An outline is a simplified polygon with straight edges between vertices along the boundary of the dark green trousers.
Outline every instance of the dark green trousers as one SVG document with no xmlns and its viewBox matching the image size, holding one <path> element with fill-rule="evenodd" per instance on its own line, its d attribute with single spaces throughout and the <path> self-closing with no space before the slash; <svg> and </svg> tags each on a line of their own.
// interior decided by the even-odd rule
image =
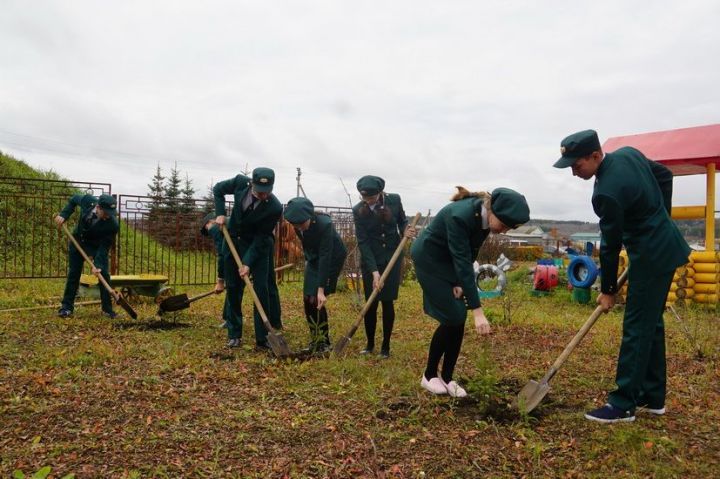
<svg viewBox="0 0 720 479">
<path fill-rule="evenodd" d="M 281 312 L 281 307 L 278 287 L 277 284 L 277 276 L 274 270 L 275 269 L 274 252 L 274 245 L 269 260 L 268 287 L 269 301 L 266 313 L 270 323 L 275 329 L 282 329 Z"/>
<path fill-rule="evenodd" d="M 253 287 L 268 317 L 269 321 L 273 328 L 282 329 L 279 295 L 275 280 L 273 252 L 271 248 L 270 254 L 251 268 Z M 224 271 L 226 286 L 226 300 L 227 306 L 228 335 L 229 339 L 237 339 L 242 337 L 243 319 L 241 305 L 245 287 L 245 283 L 239 276 L 237 265 L 228 247 L 224 245 L 223 249 Z M 265 344 L 268 332 L 263 323 L 259 312 L 254 308 L 254 321 L 255 339 L 257 344 Z M 237 240 L 235 240 L 236 248 L 241 251 Z"/>
<path fill-rule="evenodd" d="M 618 408 L 625 410 L 634 410 L 638 404 L 648 403 L 651 408 L 664 408 L 666 391 L 666 364 L 663 314 L 667 295 L 672 279 L 674 271 L 659 274 L 654 278 L 634 278 L 631 268 L 630 272 L 627 301 L 623 323 L 623 335 L 617 367 L 616 378 L 617 389 L 610 394 L 608 402 Z"/>
<path fill-rule="evenodd" d="M 74 304 L 79 286 L 80 277 L 83 269 L 84 259 L 71 241 L 68 248 L 68 271 L 66 283 L 62 301 L 62 308 L 74 311 Z M 101 269 L 103 278 L 110 284 L 110 279 L 107 255 L 99 255 L 93 258 L 95 266 Z M 108 312 L 113 311 L 111 296 L 103 286 L 98 284 L 103 311 Z M 88 255 L 95 255 L 94 248 L 89 247 L 81 242 L 81 246 Z"/>
</svg>

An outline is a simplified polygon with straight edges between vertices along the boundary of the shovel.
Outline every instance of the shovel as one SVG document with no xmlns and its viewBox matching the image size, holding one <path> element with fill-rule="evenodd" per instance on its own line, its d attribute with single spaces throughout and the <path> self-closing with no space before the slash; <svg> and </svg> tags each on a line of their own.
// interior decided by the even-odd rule
<svg viewBox="0 0 720 479">
<path fill-rule="evenodd" d="M 7 309 L 0 310 L 0 313 L 16 312 L 25 311 L 39 310 L 53 308 L 57 308 L 58 306 L 56 303 L 51 305 L 47 305 L 27 307 L 22 307 Z M 90 305 L 101 304 L 101 301 L 97 300 L 93 300 L 91 301 L 75 302 L 74 306 L 86 305 Z"/>
<path fill-rule="evenodd" d="M 158 315 L 161 315 L 166 312 L 173 312 L 188 308 L 191 303 L 198 300 L 218 293 L 214 290 L 189 298 L 185 293 L 169 297 L 162 301 L 159 305 Z"/>
<path fill-rule="evenodd" d="M 520 410 L 523 413 L 528 413 L 537 407 L 550 390 L 549 382 L 559 370 L 563 363 L 592 327 L 603 312 L 601 306 L 598 306 L 576 334 L 542 379 L 538 382 L 531 380 L 525 385 L 513 402 L 513 406 Z M 618 292 L 626 281 L 628 273 L 628 269 L 625 270 L 618 279 L 617 286 Z"/>
<path fill-rule="evenodd" d="M 127 301 L 116 291 L 110 286 L 102 275 L 98 273 L 97 277 L 100 282 L 115 300 L 116 304 L 120 306 L 129 314 L 132 319 L 137 319 L 137 314 Z M 72 242 L 88 264 L 93 268 L 95 267 L 94 263 L 88 256 L 75 238 L 70 232 L 64 222 L 61 226 L 64 232 Z"/>
<path fill-rule="evenodd" d="M 352 337 L 356 332 L 364 318 L 366 313 L 380 292 L 379 288 L 373 290 L 369 297 L 360 311 L 359 316 L 353 324 L 347 334 L 339 339 L 335 345 L 333 351 L 336 356 L 340 356 L 348 345 Z M 380 278 L 380 284 L 384 284 L 384 282 L 392 270 L 404 247 L 408 239 L 404 234 L 394 253 L 384 270 Z M 409 226 L 415 227 L 421 215 L 418 211 Z"/>
<path fill-rule="evenodd" d="M 254 303 L 261 317 L 263 323 L 268 332 L 267 340 L 273 352 L 278 358 L 291 356 L 292 353 L 283 335 L 272 327 L 263 308 L 259 298 L 256 293 L 251 282 L 247 276 L 242 276 L 244 281 L 253 298 Z M 243 264 L 234 245 L 231 237 L 224 224 L 221 227 L 227 244 L 234 258 L 238 268 L 242 268 Z"/>
</svg>

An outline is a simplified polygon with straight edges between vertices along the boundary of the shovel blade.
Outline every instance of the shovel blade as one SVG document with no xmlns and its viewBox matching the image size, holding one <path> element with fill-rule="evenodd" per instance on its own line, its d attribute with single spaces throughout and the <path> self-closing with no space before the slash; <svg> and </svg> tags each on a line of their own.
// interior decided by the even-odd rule
<svg viewBox="0 0 720 479">
<path fill-rule="evenodd" d="M 333 349 L 333 353 L 337 356 L 341 356 L 349 343 L 350 343 L 350 339 L 351 338 L 346 335 L 337 341 Z"/>
<path fill-rule="evenodd" d="M 279 333 L 275 331 L 270 331 L 267 337 L 269 345 L 275 356 L 280 358 L 284 357 L 288 357 L 292 355 L 292 352 L 289 347 L 284 337 Z"/>
<path fill-rule="evenodd" d="M 189 299 L 186 293 L 169 297 L 164 300 L 159 304 L 159 308 L 160 312 L 169 312 L 181 310 L 189 307 Z"/>
<path fill-rule="evenodd" d="M 132 319 L 137 319 L 137 314 L 124 297 L 123 297 L 119 295 L 117 296 L 116 297 L 116 304 L 117 304 L 125 310 Z"/>
<path fill-rule="evenodd" d="M 550 390 L 550 387 L 547 381 L 539 382 L 530 380 L 519 393 L 512 405 L 523 413 L 528 413 L 537 407 Z"/>
</svg>

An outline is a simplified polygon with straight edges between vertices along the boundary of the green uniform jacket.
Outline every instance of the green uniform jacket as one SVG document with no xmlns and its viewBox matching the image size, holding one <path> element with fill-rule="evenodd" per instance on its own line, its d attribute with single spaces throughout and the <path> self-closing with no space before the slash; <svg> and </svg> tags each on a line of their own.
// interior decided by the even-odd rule
<svg viewBox="0 0 720 479">
<path fill-rule="evenodd" d="M 213 227 L 209 228 L 208 232 L 212 239 L 214 244 L 217 256 L 217 279 L 224 279 L 224 263 L 222 253 L 222 249 L 223 243 L 225 239 L 221 229 L 218 225 L 213 224 Z"/>
<path fill-rule="evenodd" d="M 252 268 L 260 258 L 265 258 L 272 253 L 273 237 L 273 231 L 282 214 L 282 205 L 274 195 L 270 195 L 268 199 L 259 202 L 252 211 L 242 212 L 242 202 L 251 189 L 251 179 L 243 175 L 237 175 L 236 177 L 217 183 L 213 188 L 216 215 L 226 215 L 225 195 L 233 194 L 234 198 L 234 203 L 229 219 L 226 224 L 231 237 L 238 239 L 239 253 L 244 264 Z"/>
<path fill-rule="evenodd" d="M 430 224 L 424 228 L 412 245 L 411 253 L 416 269 L 421 270 L 434 277 L 450 283 L 454 286 L 462 286 L 468 310 L 480 307 L 480 301 L 473 270 L 473 264 L 483 243 L 489 234 L 489 229 L 483 229 L 481 214 L 483 200 L 472 197 L 453 202 L 442 208 Z M 424 295 L 432 297 L 436 292 L 432 290 L 423 291 Z"/>
<path fill-rule="evenodd" d="M 383 207 L 390 210 L 391 214 L 387 221 L 383 220 L 377 209 L 366 215 L 359 214 L 365 202 L 360 202 L 353 207 L 353 216 L 355 227 L 355 231 L 361 256 L 361 266 L 365 289 L 366 297 L 372 292 L 372 273 L 377 270 L 381 275 L 400 242 L 405 229 L 408 223 L 399 195 L 390 193 L 383 193 L 382 201 Z M 379 300 L 396 300 L 400 281 L 400 273 L 402 262 L 401 254 L 379 295 Z"/>
<path fill-rule="evenodd" d="M 593 207 L 600 220 L 602 239 L 600 249 L 601 277 L 601 292 L 609 294 L 616 293 L 618 258 L 622 245 L 626 247 L 632 268 L 632 276 L 639 279 L 652 278 L 658 274 L 671 271 L 687 262 L 690 249 L 670 216 L 672 191 L 672 173 L 664 166 L 648 159 L 639 151 L 631 147 L 623 147 L 612 153 L 606 154 L 597 171 L 592 200 Z"/>
<path fill-rule="evenodd" d="M 74 195 L 70 199 L 59 215 L 66 220 L 70 218 L 76 207 L 80 206 L 80 215 L 77 225 L 72 233 L 80 243 L 87 254 L 93 257 L 96 263 L 101 264 L 107 260 L 108 253 L 114 238 L 119 230 L 119 225 L 116 218 L 112 217 L 105 220 L 99 220 L 92 224 L 91 218 L 98 200 L 95 196 L 87 194 L 85 195 Z"/>
<path fill-rule="evenodd" d="M 335 292 L 337 279 L 345 261 L 347 250 L 332 223 L 330 216 L 316 213 L 311 219 L 309 229 L 303 232 L 295 229 L 302 242 L 304 255 L 306 261 L 304 285 L 303 291 L 305 295 L 316 296 L 318 287 L 322 286 L 326 295 Z"/>
</svg>

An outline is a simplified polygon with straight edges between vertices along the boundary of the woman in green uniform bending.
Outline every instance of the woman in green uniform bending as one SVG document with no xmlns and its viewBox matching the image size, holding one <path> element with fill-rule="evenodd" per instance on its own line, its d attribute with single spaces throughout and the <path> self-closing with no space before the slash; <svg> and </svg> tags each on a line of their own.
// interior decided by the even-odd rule
<svg viewBox="0 0 720 479">
<path fill-rule="evenodd" d="M 490 194 L 483 192 L 473 193 L 459 186 L 458 192 L 451 198 L 452 202 L 441 209 L 433 220 L 420 234 L 411 249 L 417 278 L 422 288 L 424 312 L 439 322 L 430 344 L 427 365 L 421 381 L 421 386 L 434 394 L 448 394 L 454 397 L 465 397 L 467 392 L 452 379 L 464 335 L 464 325 L 468 309 L 472 309 L 476 330 L 480 335 L 490 334 L 490 326 L 481 306 L 478 290 L 474 280 L 473 263 L 482 244 L 490 232 L 503 233 L 529 221 L 529 209 L 524 196 L 509 188 L 497 188 Z M 437 371 L 442 358 L 443 362 L 440 377 Z"/>
<path fill-rule="evenodd" d="M 380 289 L 379 294 L 364 316 L 364 321 L 367 343 L 361 354 L 370 354 L 374 352 L 378 304 L 382 303 L 383 338 L 379 356 L 387 359 L 390 354 L 390 340 L 395 319 L 394 302 L 397 298 L 401 277 L 402 254 L 398 259 L 384 283 L 380 285 L 380 278 L 399 244 L 402 236 L 414 237 L 415 232 L 414 228 L 408 228 L 408 222 L 404 212 L 400 196 L 396 194 L 384 192 L 385 181 L 380 177 L 369 175 L 359 179 L 357 185 L 362 201 L 353 207 L 353 216 L 358 246 L 361 256 L 361 267 L 365 298 L 368 299 L 374 289 Z"/>
<path fill-rule="evenodd" d="M 284 212 L 284 217 L 294 228 L 302 243 L 305 260 L 305 269 L 303 293 L 305 315 L 310 328 L 311 340 L 307 350 L 311 352 L 327 352 L 330 348 L 328 317 L 326 306 L 327 296 L 335 292 L 338 278 L 343 266 L 347 252 L 343 242 L 333 226 L 330 216 L 324 213 L 315 213 L 313 204 L 306 198 L 298 197 L 289 201 Z"/>
</svg>

